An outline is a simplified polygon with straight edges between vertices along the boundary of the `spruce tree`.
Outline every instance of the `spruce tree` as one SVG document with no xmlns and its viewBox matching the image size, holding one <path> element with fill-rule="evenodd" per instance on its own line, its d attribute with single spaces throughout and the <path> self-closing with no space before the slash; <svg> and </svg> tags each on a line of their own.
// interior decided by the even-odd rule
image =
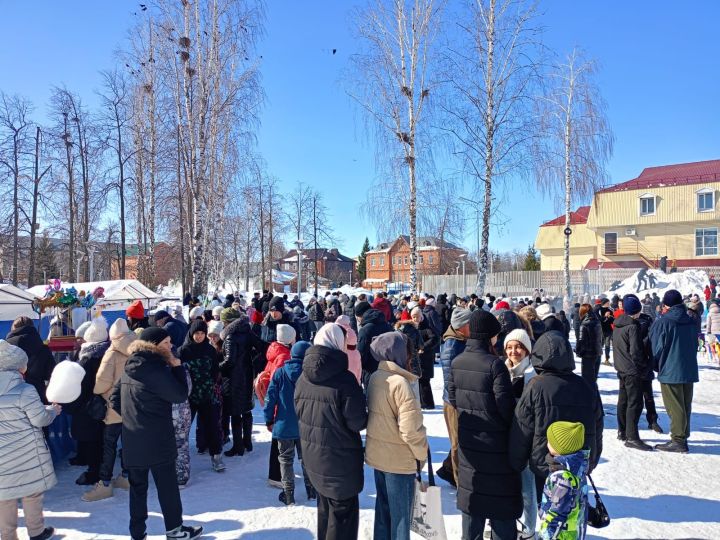
<svg viewBox="0 0 720 540">
<path fill-rule="evenodd" d="M 366 254 L 370 249 L 369 239 L 366 237 L 359 256 L 357 266 L 357 270 L 358 280 L 363 281 L 366 277 Z"/>
<path fill-rule="evenodd" d="M 535 271 L 540 270 L 540 260 L 536 250 L 533 245 L 529 245 L 526 255 L 524 263 L 523 270 L 528 271 Z"/>
<path fill-rule="evenodd" d="M 55 256 L 55 251 L 49 238 L 46 233 L 42 237 L 37 247 L 36 258 L 37 263 L 33 282 L 37 284 L 41 283 L 46 284 L 46 280 L 49 280 L 60 277 L 60 273 Z"/>
</svg>

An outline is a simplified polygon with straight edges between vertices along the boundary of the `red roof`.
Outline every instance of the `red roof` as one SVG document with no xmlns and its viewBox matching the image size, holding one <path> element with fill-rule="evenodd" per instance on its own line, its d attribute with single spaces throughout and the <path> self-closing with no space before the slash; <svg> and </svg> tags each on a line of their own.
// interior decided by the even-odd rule
<svg viewBox="0 0 720 540">
<path fill-rule="evenodd" d="M 587 222 L 588 217 L 590 210 L 590 206 L 583 206 L 574 211 L 570 211 L 570 225 L 583 224 Z M 546 222 L 541 225 L 541 227 L 552 226 L 565 225 L 565 214 Z"/>
<path fill-rule="evenodd" d="M 601 193 L 676 186 L 683 185 L 701 184 L 711 181 L 720 181 L 720 159 L 699 162 L 651 167 L 645 168 L 637 178 L 599 190 L 597 193 Z"/>
</svg>

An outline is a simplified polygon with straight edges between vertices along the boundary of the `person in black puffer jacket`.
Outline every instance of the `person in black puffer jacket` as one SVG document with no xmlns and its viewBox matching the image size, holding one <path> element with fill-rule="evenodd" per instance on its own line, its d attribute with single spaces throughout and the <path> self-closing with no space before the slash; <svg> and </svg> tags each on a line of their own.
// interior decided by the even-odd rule
<svg viewBox="0 0 720 540">
<path fill-rule="evenodd" d="M 130 538 L 139 540 L 146 537 L 148 475 L 152 471 L 168 537 L 196 538 L 202 531 L 202 527 L 190 527 L 182 525 L 182 506 L 177 480 L 175 461 L 178 455 L 172 416 L 172 405 L 185 402 L 188 398 L 188 386 L 185 369 L 179 360 L 172 355 L 171 337 L 164 328 L 152 327 L 144 330 L 128 350 L 130 354 L 125 369 L 110 398 L 110 405 L 122 418 L 123 461 L 129 472 L 130 492 Z"/>
<path fill-rule="evenodd" d="M 55 361 L 49 349 L 44 343 L 32 320 L 28 317 L 20 316 L 13 323 L 11 329 L 6 338 L 7 342 L 22 349 L 28 357 L 27 370 L 24 375 L 25 382 L 35 387 L 42 402 L 48 404 L 46 397 L 46 383 L 49 379 L 55 366 Z"/>
<path fill-rule="evenodd" d="M 265 368 L 264 363 L 266 344 L 252 331 L 247 317 L 236 310 L 223 310 L 222 321 L 226 325 L 221 334 L 223 345 L 223 358 L 220 364 L 221 371 L 224 377 L 229 378 L 230 394 L 224 405 L 230 412 L 233 437 L 233 447 L 224 453 L 229 457 L 243 455 L 245 451 L 253 451 L 252 432 L 253 420 L 252 411 L 254 407 L 253 386 L 254 377 Z"/>
<path fill-rule="evenodd" d="M 328 323 L 321 328 L 315 338 L 315 344 L 307 350 L 303 363 L 303 372 L 297 382 L 294 396 L 299 425 L 303 461 L 309 478 L 318 493 L 317 540 L 357 540 L 359 522 L 359 505 L 358 494 L 362 491 L 364 482 L 364 454 L 360 431 L 366 428 L 368 416 L 365 397 L 354 375 L 349 371 L 343 331 L 336 323 Z"/>
<path fill-rule="evenodd" d="M 296 335 L 301 335 L 301 331 L 291 311 L 286 310 L 283 298 L 276 296 L 269 301 L 267 314 L 263 322 L 262 335 L 263 341 L 270 343 L 277 340 L 277 326 L 280 324 L 290 325 L 295 329 Z"/>
<path fill-rule="evenodd" d="M 603 336 L 600 321 L 597 319 L 596 312 L 590 304 L 582 304 L 579 310 L 580 325 L 579 332 L 579 338 L 576 344 L 575 353 L 581 357 L 581 369 L 582 377 L 595 386 L 598 374 L 603 345 Z"/>
<path fill-rule="evenodd" d="M 387 332 L 393 331 L 393 329 L 387 322 L 384 315 L 380 311 L 371 308 L 369 303 L 365 301 L 360 301 L 355 306 L 355 317 L 358 324 L 358 339 L 357 350 L 360 352 L 363 372 L 362 378 L 365 388 L 370 375 L 377 370 L 378 363 L 373 357 L 370 349 L 370 345 L 374 337 Z"/>
<path fill-rule="evenodd" d="M 501 327 L 495 316 L 483 309 L 472 312 L 469 325 L 470 331 L 465 350 L 453 359 L 448 387 L 449 402 L 458 411 L 458 440 L 459 452 L 457 508 L 462 511 L 463 538 L 481 538 L 488 518 L 494 537 L 503 539 L 516 537 L 516 520 L 522 513 L 520 474 L 511 468 L 508 455 L 508 436 L 515 403 L 509 372 L 504 363 L 493 351 Z"/>
<path fill-rule="evenodd" d="M 192 389 L 189 395 L 189 401 L 191 413 L 191 423 L 198 416 L 198 426 L 203 435 L 211 456 L 213 467 L 217 470 L 225 469 L 221 459 L 222 443 L 222 435 L 220 431 L 220 419 L 217 415 L 217 409 L 214 405 L 216 384 L 220 373 L 216 349 L 210 343 L 207 337 L 208 326 L 203 320 L 197 319 L 192 322 L 184 344 L 178 351 L 180 360 L 187 368 L 191 378 Z"/>
<path fill-rule="evenodd" d="M 535 476 L 538 500 L 542 497 L 545 481 L 550 471 L 546 458 L 548 454 L 546 433 L 549 426 L 556 421 L 582 422 L 585 429 L 585 448 L 590 450 L 589 473 L 597 466 L 602 452 L 603 411 L 598 389 L 573 372 L 575 364 L 569 341 L 557 332 L 547 332 L 536 341 L 531 354 L 531 360 L 537 374 L 528 382 L 516 407 L 511 427 L 509 443 L 511 466 L 518 471 L 524 469 L 528 461 Z"/>
<path fill-rule="evenodd" d="M 616 318 L 614 323 L 613 338 L 614 364 L 618 373 L 619 387 L 617 410 L 618 432 L 618 439 L 625 441 L 625 446 L 640 450 L 651 451 L 652 447 L 640 440 L 638 429 L 638 424 L 643 408 L 643 379 L 646 373 L 648 359 L 644 352 L 641 326 L 637 319 L 640 314 L 642 307 L 638 298 L 634 295 L 625 295 L 623 299 L 623 308 L 625 313 Z"/>
<path fill-rule="evenodd" d="M 86 409 L 93 398 L 97 372 L 103 357 L 110 345 L 107 327 L 107 323 L 103 317 L 94 318 L 84 335 L 84 342 L 81 346 L 78 356 L 78 363 L 86 371 L 81 383 L 81 394 L 75 401 L 64 406 L 65 411 L 69 412 L 72 416 L 71 435 L 77 442 L 77 457 L 88 465 L 88 469 L 75 482 L 80 485 L 95 485 L 99 480 L 99 474 L 103 450 L 103 432 L 104 426 L 103 419 L 97 420 L 91 417 Z"/>
<path fill-rule="evenodd" d="M 637 320 L 640 326 L 642 342 L 643 342 L 643 353 L 646 359 L 646 370 L 642 377 L 643 398 L 646 411 L 646 419 L 648 423 L 648 428 L 660 434 L 665 433 L 658 423 L 658 415 L 654 398 L 653 387 L 654 374 L 652 350 L 649 337 L 649 330 L 654 321 L 653 317 L 644 313 L 642 311 Z"/>
<path fill-rule="evenodd" d="M 422 341 L 420 356 L 421 375 L 419 379 L 419 387 L 421 407 L 423 409 L 431 410 L 435 408 L 434 398 L 430 382 L 434 375 L 435 354 L 440 343 L 441 336 L 436 335 L 434 330 L 425 317 L 425 312 L 418 305 L 411 310 L 411 318 L 417 325 Z"/>
</svg>

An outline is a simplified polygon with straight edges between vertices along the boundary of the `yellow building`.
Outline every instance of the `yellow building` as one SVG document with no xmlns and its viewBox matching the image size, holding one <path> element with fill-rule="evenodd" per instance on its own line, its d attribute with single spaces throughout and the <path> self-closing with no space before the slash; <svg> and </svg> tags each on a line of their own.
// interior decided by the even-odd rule
<svg viewBox="0 0 720 540">
<path fill-rule="evenodd" d="M 718 230 L 720 226 L 720 215 L 717 198 L 720 191 L 720 160 L 645 168 L 637 178 L 597 191 L 590 207 L 582 207 L 571 214 L 570 270 L 606 268 L 659 268 L 662 258 L 667 258 L 668 268 L 675 264 L 678 268 L 720 265 L 720 255 L 718 251 Z M 540 253 L 542 270 L 562 270 L 565 218 L 561 216 L 540 225 L 535 244 Z"/>
</svg>

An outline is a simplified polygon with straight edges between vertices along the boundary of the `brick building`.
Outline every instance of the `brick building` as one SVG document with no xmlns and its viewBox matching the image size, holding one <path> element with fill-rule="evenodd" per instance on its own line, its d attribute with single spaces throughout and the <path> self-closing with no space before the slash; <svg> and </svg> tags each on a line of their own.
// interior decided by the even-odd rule
<svg viewBox="0 0 720 540">
<path fill-rule="evenodd" d="M 331 283 L 336 285 L 354 282 L 356 267 L 355 260 L 340 253 L 338 249 L 320 248 L 316 250 L 312 249 L 302 250 L 302 264 L 303 282 L 307 284 L 307 278 L 314 275 L 315 265 L 317 259 L 317 271 L 319 278 L 325 278 Z M 278 264 L 280 269 L 284 271 L 297 272 L 298 268 L 298 254 L 296 249 L 291 249 Z"/>
<path fill-rule="evenodd" d="M 410 279 L 410 249 L 409 236 L 402 235 L 393 241 L 382 243 L 366 253 L 366 278 L 363 286 L 372 289 L 384 288 L 387 283 L 408 283 Z M 467 256 L 467 251 L 460 247 L 433 237 L 417 237 L 417 266 L 418 282 L 422 284 L 422 275 L 446 274 L 455 271 L 456 263 Z"/>
</svg>

